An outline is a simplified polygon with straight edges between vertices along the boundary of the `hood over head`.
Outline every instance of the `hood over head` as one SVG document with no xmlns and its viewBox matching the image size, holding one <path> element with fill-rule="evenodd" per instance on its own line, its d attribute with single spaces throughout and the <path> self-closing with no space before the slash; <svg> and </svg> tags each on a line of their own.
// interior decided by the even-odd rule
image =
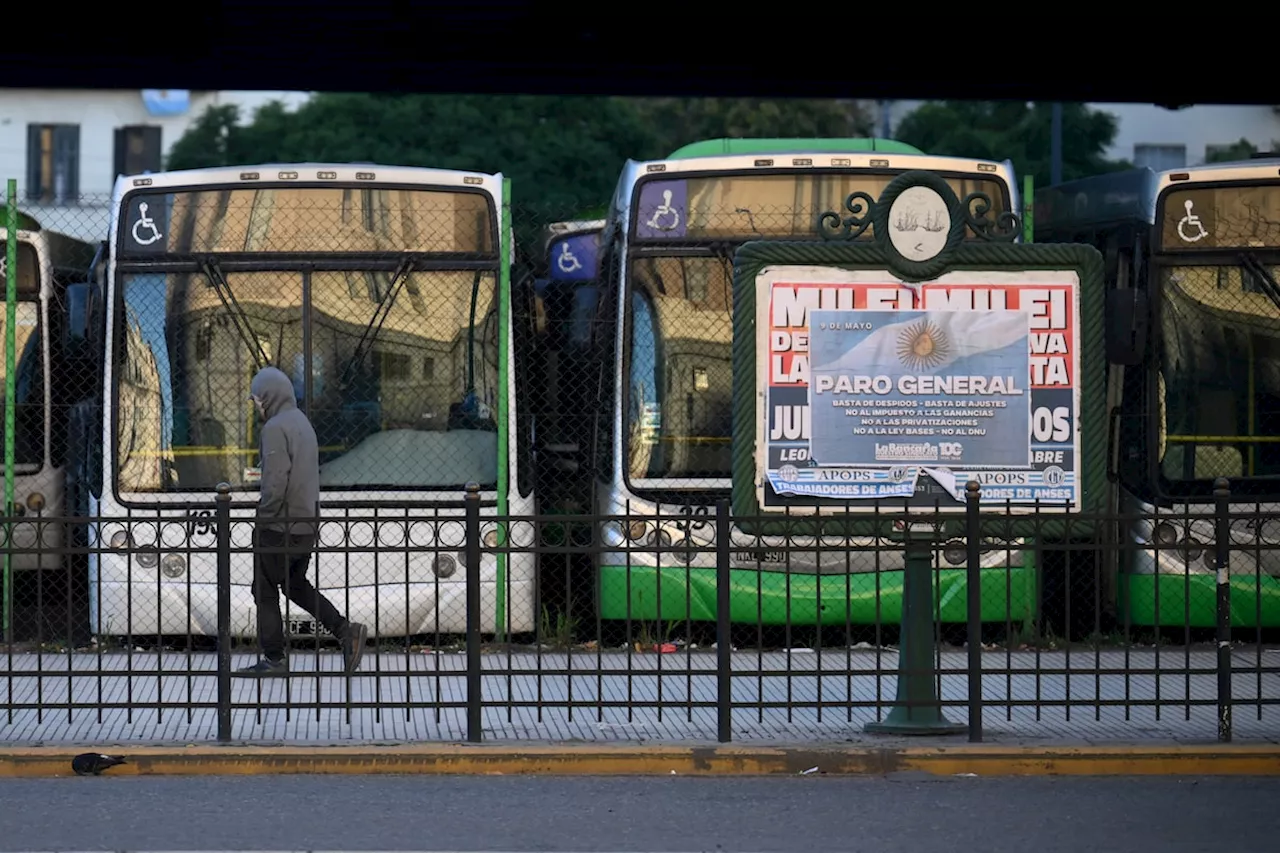
<svg viewBox="0 0 1280 853">
<path fill-rule="evenodd" d="M 296 407 L 293 385 L 288 376 L 278 368 L 268 365 L 257 373 L 251 383 L 250 393 L 261 402 L 265 419 L 269 420 L 281 412 Z"/>
</svg>

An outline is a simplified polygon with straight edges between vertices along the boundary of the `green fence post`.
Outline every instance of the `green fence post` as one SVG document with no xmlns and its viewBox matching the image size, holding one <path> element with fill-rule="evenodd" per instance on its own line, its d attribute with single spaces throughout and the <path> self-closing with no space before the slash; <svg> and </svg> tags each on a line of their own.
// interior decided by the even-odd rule
<svg viewBox="0 0 1280 853">
<path fill-rule="evenodd" d="M 11 178 L 7 182 L 6 227 L 6 265 L 5 269 L 6 291 L 5 352 L 5 516 L 12 516 L 14 500 L 15 436 L 15 362 L 16 286 L 18 271 L 17 246 L 18 217 L 17 212 L 17 182 Z M 12 643 L 12 571 L 11 560 L 13 527 L 11 521 L 6 524 L 3 583 L 3 612 L 5 643 Z"/>
<path fill-rule="evenodd" d="M 939 703 L 940 697 L 935 687 L 935 660 L 936 646 L 933 615 L 933 550 L 930 541 L 918 539 L 912 542 L 909 531 L 905 545 L 904 592 L 895 705 L 884 720 L 866 723 L 864 732 L 875 734 L 922 735 L 942 735 L 967 731 L 967 724 L 954 723 L 946 718 Z"/>
</svg>

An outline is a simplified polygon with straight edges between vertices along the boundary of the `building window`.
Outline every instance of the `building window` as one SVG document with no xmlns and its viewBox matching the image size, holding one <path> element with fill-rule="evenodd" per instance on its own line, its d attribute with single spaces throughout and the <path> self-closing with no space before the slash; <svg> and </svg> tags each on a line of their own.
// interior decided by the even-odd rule
<svg viewBox="0 0 1280 853">
<path fill-rule="evenodd" d="M 704 263 L 695 263 L 684 266 L 686 300 L 696 303 L 702 303 L 707 300 L 710 271 L 709 266 Z"/>
<path fill-rule="evenodd" d="M 1134 148 L 1134 166 L 1141 168 L 1145 167 L 1157 171 L 1186 167 L 1186 145 L 1176 145 L 1137 144 Z"/>
<path fill-rule="evenodd" d="M 77 202 L 79 193 L 79 171 L 80 167 L 79 146 L 80 129 L 78 125 L 54 124 L 32 124 L 28 126 L 27 179 L 27 199 L 48 204 L 73 204 Z"/>
<path fill-rule="evenodd" d="M 407 354 L 382 351 L 376 353 L 379 379 L 395 381 L 405 381 L 411 379 L 411 360 Z"/>
<path fill-rule="evenodd" d="M 113 179 L 122 175 L 135 175 L 151 172 L 160 172 L 162 167 L 162 128 L 157 126 L 135 125 L 115 129 L 114 150 L 114 172 Z"/>
</svg>

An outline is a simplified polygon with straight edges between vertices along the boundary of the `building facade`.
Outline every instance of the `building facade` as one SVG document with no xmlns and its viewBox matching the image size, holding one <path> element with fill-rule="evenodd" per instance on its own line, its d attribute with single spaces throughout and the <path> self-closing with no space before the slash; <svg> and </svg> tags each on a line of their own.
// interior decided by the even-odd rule
<svg viewBox="0 0 1280 853">
<path fill-rule="evenodd" d="M 1151 104 L 1125 103 L 1090 103 L 1088 108 L 1112 114 L 1118 121 L 1118 132 L 1111 146 L 1103 155 L 1109 160 L 1126 160 L 1137 166 L 1159 170 L 1203 165 L 1216 153 L 1234 148 L 1243 138 L 1260 153 L 1280 149 L 1280 105 L 1197 105 L 1175 110 Z M 892 101 L 864 101 L 863 105 L 875 119 L 876 134 L 894 138 L 902 120 L 924 102 L 917 100 L 896 100 Z"/>
<path fill-rule="evenodd" d="M 109 223 L 110 194 L 117 175 L 161 170 L 171 147 L 208 106 L 233 103 L 240 106 L 242 120 L 250 120 L 255 109 L 276 99 L 293 108 L 307 99 L 310 93 L 282 91 L 244 91 L 0 89 L 0 180 L 16 179 L 20 207 L 47 227 L 84 240 L 104 240 Z"/>
<path fill-rule="evenodd" d="M 1171 110 L 1151 104 L 1099 103 L 1089 107 L 1111 113 L 1118 118 L 1118 133 L 1106 156 L 1110 159 L 1127 160 L 1137 165 L 1159 170 L 1203 165 L 1217 152 L 1232 148 L 1243 138 L 1259 152 L 1272 152 L 1280 138 L 1280 105 L 1197 105 L 1178 110 Z"/>
</svg>

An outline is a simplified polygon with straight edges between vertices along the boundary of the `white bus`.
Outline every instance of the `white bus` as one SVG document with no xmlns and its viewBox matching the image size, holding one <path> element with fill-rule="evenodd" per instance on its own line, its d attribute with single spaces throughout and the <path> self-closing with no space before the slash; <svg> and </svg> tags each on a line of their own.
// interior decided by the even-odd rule
<svg viewBox="0 0 1280 853">
<path fill-rule="evenodd" d="M 67 441 L 68 402 L 88 389 L 92 376 L 70 369 L 60 345 L 65 317 L 64 303 L 69 285 L 88 278 L 91 266 L 102 260 L 95 245 L 46 228 L 27 213 L 18 212 L 19 228 L 15 230 L 17 262 L 15 320 L 15 465 L 12 473 L 14 502 L 9 515 L 18 519 L 13 530 L 14 547 L 8 555 L 12 581 L 13 637 L 20 638 L 63 636 L 70 624 L 72 637 L 82 637 L 83 630 L 67 608 L 73 606 L 82 617 L 84 600 L 83 561 L 65 556 L 68 477 L 78 449 Z M 7 286 L 7 251 L 0 251 L 0 286 Z M 7 244 L 8 230 L 0 226 L 0 236 Z M 4 376 L 4 363 L 0 355 L 0 381 Z M 5 317 L 0 314 L 0 331 L 3 335 Z"/>
<path fill-rule="evenodd" d="M 1112 419 L 1108 466 L 1114 476 L 1109 502 L 1134 520 L 1114 534 L 1125 547 L 1101 549 L 1111 559 L 1102 567 L 1108 603 L 1115 603 L 1118 621 L 1140 626 L 1209 628 L 1215 626 L 1217 589 L 1214 511 L 1215 480 L 1228 479 L 1232 513 L 1230 567 L 1231 624 L 1251 628 L 1280 626 L 1280 403 L 1280 157 L 1157 171 L 1143 168 L 1062 183 L 1037 194 L 1036 242 L 1089 243 L 1106 257 L 1109 325 L 1108 404 Z"/>
<path fill-rule="evenodd" d="M 63 307 L 67 285 L 87 278 L 99 247 L 44 228 L 28 214 L 20 214 L 20 227 L 16 230 L 17 258 L 15 321 L 15 426 L 14 505 L 10 514 L 23 520 L 14 529 L 15 552 L 10 555 L 10 566 L 14 571 L 62 568 L 63 525 L 54 521 L 63 518 L 68 445 L 66 439 L 66 401 L 74 396 L 77 382 L 84 383 L 79 390 L 86 391 L 90 377 L 66 373 L 59 344 L 65 314 Z M 14 602 L 20 607 L 35 602 L 23 587 L 31 580 L 25 577 L 17 586 Z M 7 253 L 0 247 L 0 287 L 7 287 Z M 8 232 L 0 223 L 0 245 L 7 243 Z M 5 363 L 0 353 L 0 383 L 4 378 Z M 5 316 L 0 309 L 0 336 L 4 333 Z M 51 520 L 36 524 L 36 516 Z M 0 414 L 4 404 L 0 397 Z"/>
<path fill-rule="evenodd" d="M 691 144 L 662 161 L 627 163 L 618 183 L 601 241 L 602 319 L 596 345 L 602 375 L 591 379 L 592 388 L 602 388 L 592 460 L 595 513 L 616 517 L 602 526 L 603 549 L 595 558 L 600 616 L 609 620 L 715 620 L 716 598 L 714 504 L 731 494 L 733 254 L 738 246 L 753 239 L 820 240 L 815 227 L 823 211 L 841 211 L 850 192 L 863 191 L 876 198 L 894 177 L 908 170 L 929 170 L 945 178 L 961 198 L 978 191 L 990 197 L 992 218 L 1021 208 L 1011 164 L 925 154 L 900 142 L 864 139 L 712 140 Z M 771 624 L 894 623 L 902 590 L 902 552 L 829 552 L 819 566 L 814 552 L 795 551 L 778 560 L 780 544 L 734 529 L 731 547 L 733 620 Z M 992 588 L 983 587 L 989 619 L 1020 618 L 1036 587 L 1032 551 L 1018 540 L 985 544 L 982 561 Z M 957 541 L 944 548 L 941 582 L 947 592 L 941 620 L 964 623 L 965 548 Z M 685 542 L 703 550 L 652 551 Z M 934 495 L 916 496 L 932 506 Z M 657 513 L 669 520 L 647 520 Z"/>
<path fill-rule="evenodd" d="M 232 554 L 231 631 L 247 637 L 257 632 L 249 545 L 258 485 L 257 425 L 248 395 L 251 378 L 265 364 L 277 366 L 293 379 L 298 404 L 314 423 L 321 446 L 321 525 L 311 577 L 343 612 L 381 638 L 466 631 L 464 489 L 470 481 L 481 485 L 481 516 L 531 514 L 533 489 L 516 462 L 525 449 L 517 433 L 510 294 L 511 237 L 506 185 L 502 175 L 377 165 L 306 163 L 217 168 L 122 177 L 115 184 L 102 323 L 83 322 L 78 329 L 101 355 L 101 458 L 94 467 L 90 540 L 103 549 L 89 561 L 90 627 L 95 635 L 214 635 L 217 629 L 214 497 L 220 482 L 232 486 Z M 534 555 L 486 553 L 481 558 L 483 633 L 500 635 L 533 629 Z M 485 545 L 520 544 L 491 520 L 481 524 Z M 288 619 L 296 635 L 319 630 L 306 614 L 293 609 Z"/>
</svg>

